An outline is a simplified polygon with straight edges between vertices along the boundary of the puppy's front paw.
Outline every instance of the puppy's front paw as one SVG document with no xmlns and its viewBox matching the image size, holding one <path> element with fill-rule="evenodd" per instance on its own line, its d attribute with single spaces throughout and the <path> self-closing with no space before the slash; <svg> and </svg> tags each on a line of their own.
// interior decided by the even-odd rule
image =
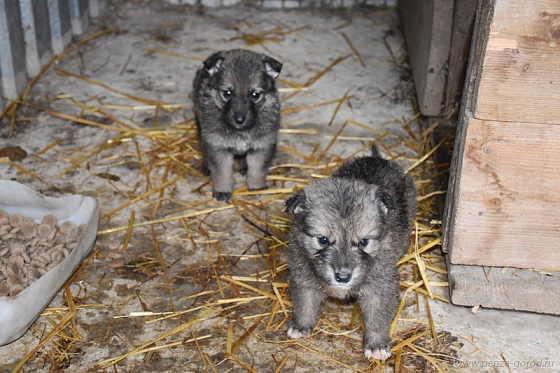
<svg viewBox="0 0 560 373">
<path fill-rule="evenodd" d="M 385 361 L 387 359 L 391 356 L 391 353 L 390 348 L 388 344 L 381 344 L 383 345 L 373 346 L 365 346 L 364 349 L 364 353 L 366 358 L 371 359 L 376 359 L 381 361 Z"/>
<path fill-rule="evenodd" d="M 287 334 L 289 338 L 294 339 L 304 338 L 310 336 L 313 330 L 313 327 L 303 327 L 299 325 L 297 325 L 293 320 L 288 324 Z"/>
<path fill-rule="evenodd" d="M 232 193 L 228 192 L 221 192 L 213 191 L 213 196 L 217 201 L 222 202 L 229 202 L 231 199 Z"/>
<path fill-rule="evenodd" d="M 268 188 L 266 181 L 266 174 L 262 174 L 257 176 L 253 175 L 248 175 L 246 181 L 248 190 L 254 191 L 255 190 L 263 190 Z"/>
<path fill-rule="evenodd" d="M 268 187 L 266 184 L 263 186 L 248 186 L 248 190 L 253 191 L 261 190 L 265 190 L 269 188 Z"/>
</svg>

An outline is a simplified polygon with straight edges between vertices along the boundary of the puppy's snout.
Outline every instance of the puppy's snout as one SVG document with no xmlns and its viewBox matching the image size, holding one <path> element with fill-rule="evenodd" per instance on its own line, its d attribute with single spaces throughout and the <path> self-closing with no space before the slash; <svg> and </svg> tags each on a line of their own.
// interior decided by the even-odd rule
<svg viewBox="0 0 560 373">
<path fill-rule="evenodd" d="M 335 272 L 334 277 L 335 275 L 335 280 L 340 283 L 347 283 L 351 280 L 352 276 L 353 275 L 349 272 L 343 271 L 337 271 L 339 272 Z"/>
<path fill-rule="evenodd" d="M 246 116 L 242 114 L 238 113 L 234 114 L 234 119 L 235 123 L 239 125 L 243 124 L 246 120 Z"/>
</svg>

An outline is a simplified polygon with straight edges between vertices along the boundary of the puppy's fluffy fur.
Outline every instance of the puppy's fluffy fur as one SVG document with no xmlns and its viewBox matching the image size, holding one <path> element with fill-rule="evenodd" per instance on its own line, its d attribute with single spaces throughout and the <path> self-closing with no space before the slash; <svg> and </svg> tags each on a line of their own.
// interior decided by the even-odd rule
<svg viewBox="0 0 560 373">
<path fill-rule="evenodd" d="M 203 173 L 212 178 L 214 197 L 221 201 L 229 200 L 234 189 L 233 168 L 234 157 L 238 159 L 241 173 L 246 175 L 247 186 L 251 190 L 266 189 L 266 175 L 275 153 L 280 119 L 280 102 L 275 84 L 275 80 L 283 65 L 273 58 L 247 50 L 236 50 L 217 52 L 206 59 L 196 75 L 193 85 L 193 98 L 198 132 L 203 154 Z"/>
<path fill-rule="evenodd" d="M 365 326 L 364 339 L 365 357 L 385 360 L 390 356 L 389 329 L 399 303 L 399 275 L 396 263 L 401 256 L 405 254 L 410 243 L 411 224 L 416 212 L 416 189 L 410 176 L 405 174 L 399 166 L 382 158 L 374 146 L 371 157 L 356 158 L 345 163 L 330 177 L 312 182 L 300 192 L 286 202 L 286 211 L 293 211 L 294 217 L 290 235 L 288 263 L 290 271 L 290 292 L 294 307 L 294 314 L 287 331 L 289 338 L 298 338 L 310 335 L 316 324 L 322 303 L 329 297 L 359 302 Z"/>
</svg>

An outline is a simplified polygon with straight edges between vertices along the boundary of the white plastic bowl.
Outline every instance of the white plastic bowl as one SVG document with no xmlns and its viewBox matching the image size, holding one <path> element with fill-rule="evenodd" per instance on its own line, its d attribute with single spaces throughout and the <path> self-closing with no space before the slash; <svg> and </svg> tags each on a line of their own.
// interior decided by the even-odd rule
<svg viewBox="0 0 560 373">
<path fill-rule="evenodd" d="M 99 209 L 97 199 L 80 195 L 74 195 L 57 198 L 44 196 L 15 181 L 0 180 L 0 209 L 11 215 L 17 213 L 34 220 L 38 225 L 45 215 L 54 215 L 57 219 L 59 225 L 66 221 L 71 221 L 77 227 L 85 223 L 86 228 L 77 245 L 63 261 L 13 298 L 5 297 L 0 297 L 0 346 L 7 344 L 21 337 L 39 316 L 91 250 L 97 235 L 99 215 Z"/>
</svg>

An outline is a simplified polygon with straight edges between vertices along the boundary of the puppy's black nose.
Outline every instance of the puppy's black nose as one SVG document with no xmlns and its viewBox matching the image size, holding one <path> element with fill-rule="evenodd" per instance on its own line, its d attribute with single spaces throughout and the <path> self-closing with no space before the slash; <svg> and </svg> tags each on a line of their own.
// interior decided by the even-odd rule
<svg viewBox="0 0 560 373">
<path fill-rule="evenodd" d="M 236 124 L 243 124 L 245 122 L 246 118 L 245 116 L 239 114 L 235 114 L 234 116 L 234 120 Z"/>
<path fill-rule="evenodd" d="M 351 279 L 351 273 L 343 273 L 335 272 L 335 280 L 340 283 L 348 283 Z"/>
</svg>

